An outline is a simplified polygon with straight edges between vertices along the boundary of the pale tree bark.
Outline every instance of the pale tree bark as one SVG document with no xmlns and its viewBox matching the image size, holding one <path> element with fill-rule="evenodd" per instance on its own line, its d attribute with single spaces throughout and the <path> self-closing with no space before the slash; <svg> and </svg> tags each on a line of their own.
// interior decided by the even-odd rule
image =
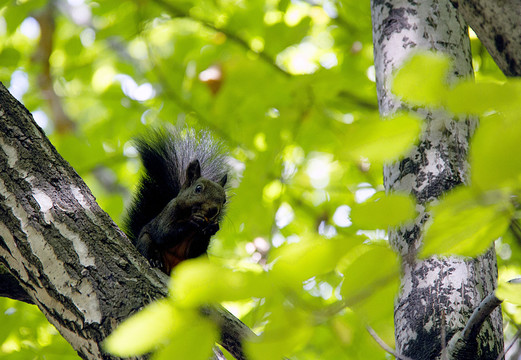
<svg viewBox="0 0 521 360">
<path fill-rule="evenodd" d="M 168 277 L 157 270 L 152 269 L 110 218 L 99 206 L 83 181 L 63 158 L 59 155 L 32 118 L 31 114 L 0 83 L 0 263 L 10 273 L 0 275 L 0 294 L 36 304 L 48 319 L 83 359 L 109 359 L 114 358 L 102 351 L 101 342 L 123 320 L 150 302 L 167 295 Z M 223 309 L 212 307 L 203 311 L 221 326 L 223 346 L 238 359 L 242 359 L 241 340 L 251 334 L 250 330 Z"/>
<path fill-rule="evenodd" d="M 487 50 L 503 73 L 508 76 L 521 76 L 521 2 L 518 0 L 500 0 L 496 1 L 482 0 L 451 0 L 452 4 L 456 7 L 467 23 L 474 31 Z"/>
<path fill-rule="evenodd" d="M 466 182 L 468 167 L 466 159 L 469 141 L 474 126 L 472 121 L 456 121 L 443 112 L 433 112 L 420 109 L 416 112 L 425 119 L 425 130 L 417 147 L 401 161 L 386 166 L 384 170 L 384 184 L 388 192 L 398 191 L 411 193 L 417 198 L 420 215 L 415 224 L 390 232 L 390 242 L 402 257 L 403 263 L 402 288 L 395 306 L 395 333 L 397 353 L 416 360 L 425 359 L 495 359 L 503 350 L 502 322 L 500 310 L 497 304 L 491 315 L 471 333 L 475 336 L 462 346 L 457 340 L 463 339 L 463 330 L 473 312 L 484 298 L 493 293 L 496 286 L 497 270 L 495 254 L 492 248 L 487 254 L 476 259 L 466 259 L 455 257 L 433 257 L 420 261 L 416 255 L 422 243 L 421 230 L 428 216 L 425 210 L 426 205 L 457 185 Z M 381 115 L 389 115 L 406 106 L 391 94 L 391 81 L 393 72 L 403 65 L 405 59 L 417 51 L 435 50 L 449 55 L 453 61 L 451 81 L 472 76 L 470 44 L 466 24 L 448 0 L 372 0 L 372 12 L 374 52 L 378 98 Z"/>
</svg>

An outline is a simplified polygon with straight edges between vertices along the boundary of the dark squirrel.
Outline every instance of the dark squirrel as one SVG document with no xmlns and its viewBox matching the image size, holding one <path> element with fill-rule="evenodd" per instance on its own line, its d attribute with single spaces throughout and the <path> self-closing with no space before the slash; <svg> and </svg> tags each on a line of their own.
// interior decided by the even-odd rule
<svg viewBox="0 0 521 360">
<path fill-rule="evenodd" d="M 184 260 L 197 257 L 207 252 L 211 236 L 218 231 L 226 199 L 225 187 L 229 170 L 226 160 L 226 153 L 221 143 L 214 140 L 208 132 L 202 131 L 197 133 L 193 130 L 180 131 L 172 129 L 168 130 L 154 130 L 134 140 L 143 164 L 144 172 L 137 191 L 124 222 L 124 227 L 128 236 L 141 254 L 147 258 L 152 265 L 169 274 L 176 265 Z"/>
</svg>

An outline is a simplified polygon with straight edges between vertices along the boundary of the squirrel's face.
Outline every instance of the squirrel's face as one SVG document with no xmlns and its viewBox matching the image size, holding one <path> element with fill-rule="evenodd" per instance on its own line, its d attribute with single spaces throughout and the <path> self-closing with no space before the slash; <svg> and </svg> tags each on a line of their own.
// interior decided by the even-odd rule
<svg viewBox="0 0 521 360">
<path fill-rule="evenodd" d="M 203 226 L 218 223 L 223 208 L 226 201 L 226 195 L 224 189 L 227 179 L 226 174 L 218 183 L 201 177 L 200 165 L 198 160 L 194 160 L 189 164 L 186 174 L 186 180 L 176 198 L 178 215 L 177 213 L 177 218 L 194 222 L 199 225 Z"/>
<path fill-rule="evenodd" d="M 187 188 L 183 188 L 176 198 L 178 209 L 184 212 L 181 217 L 187 220 L 193 221 L 201 225 L 217 223 L 219 219 L 226 201 L 226 195 L 224 189 L 220 184 L 204 178 L 200 178 Z"/>
</svg>

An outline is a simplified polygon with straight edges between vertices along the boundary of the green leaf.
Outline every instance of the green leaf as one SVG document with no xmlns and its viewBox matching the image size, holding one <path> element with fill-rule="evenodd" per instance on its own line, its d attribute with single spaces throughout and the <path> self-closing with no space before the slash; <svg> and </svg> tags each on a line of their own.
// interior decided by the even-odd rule
<svg viewBox="0 0 521 360">
<path fill-rule="evenodd" d="M 290 356 L 295 350 L 295 349 L 309 341 L 313 333 L 313 327 L 308 315 L 302 311 L 292 307 L 278 305 L 271 308 L 271 315 L 264 331 L 260 337 L 251 339 L 245 343 L 245 348 L 248 358 L 255 360 L 278 360 Z"/>
<path fill-rule="evenodd" d="M 303 281 L 317 275 L 326 273 L 334 270 L 338 261 L 351 249 L 362 242 L 362 238 L 356 237 L 351 237 L 341 238 L 340 237 L 332 239 L 315 238 L 317 239 L 304 240 L 298 243 L 286 245 L 275 252 L 274 257 L 276 259 L 270 274 L 276 282 L 285 286 L 301 288 Z"/>
<path fill-rule="evenodd" d="M 7 35 L 12 35 L 20 25 L 26 17 L 28 15 L 26 7 L 17 5 L 6 6 L 4 14 L 3 12 L 4 19 L 9 19 L 6 24 Z"/>
<path fill-rule="evenodd" d="M 165 341 L 175 330 L 181 326 L 180 321 L 181 316 L 174 308 L 170 301 L 166 300 L 161 300 L 151 304 L 119 325 L 117 329 L 112 334 L 108 336 L 104 342 L 104 348 L 110 353 L 116 356 L 125 357 L 143 354 L 149 352 Z"/>
<path fill-rule="evenodd" d="M 197 310 L 186 309 L 178 310 L 169 299 L 164 299 L 153 303 L 125 321 L 105 340 L 104 346 L 107 351 L 116 356 L 125 357 L 139 355 L 150 352 L 166 344 L 153 358 L 158 359 L 171 359 L 174 350 L 176 359 L 208 359 L 211 353 L 211 349 L 219 333 L 214 324 L 200 315 Z"/>
<path fill-rule="evenodd" d="M 21 55 L 19 51 L 14 48 L 10 47 L 5 47 L 0 54 L 0 66 L 9 67 L 16 67 L 21 59 Z"/>
<path fill-rule="evenodd" d="M 399 69 L 394 78 L 392 84 L 392 89 L 393 93 L 400 97 L 405 101 L 411 104 L 418 105 L 439 105 L 443 104 L 447 90 L 447 78 L 450 67 L 450 61 L 448 57 L 437 53 L 421 53 L 414 56 Z"/>
<path fill-rule="evenodd" d="M 6 6 L 12 1 L 10 0 L 0 0 L 0 9 L 2 9 Z"/>
<path fill-rule="evenodd" d="M 364 244 L 359 247 L 359 255 L 343 266 L 341 270 L 345 277 L 341 290 L 341 294 L 349 306 L 360 306 L 370 298 L 378 297 L 380 291 L 388 291 L 388 287 L 392 288 L 395 295 L 398 288 L 400 271 L 400 266 L 397 255 L 387 245 L 381 244 L 372 244 L 368 245 Z"/>
<path fill-rule="evenodd" d="M 383 193 L 377 193 L 372 198 L 365 202 L 360 204 L 354 205 L 351 212 L 351 220 L 356 227 L 362 229 L 387 229 L 388 226 L 396 226 L 410 220 L 413 220 L 417 213 L 415 209 L 416 204 L 414 200 L 411 196 L 396 194 L 386 195 Z"/>
<path fill-rule="evenodd" d="M 169 344 L 155 353 L 152 360 L 206 360 L 211 358 L 212 352 L 212 348 L 219 336 L 219 332 L 215 324 L 208 320 L 194 315 L 190 321 L 186 321 L 183 329 L 171 335 Z"/>
<path fill-rule="evenodd" d="M 449 194 L 430 209 L 432 216 L 426 226 L 423 248 L 419 256 L 426 257 L 434 254 L 445 255 L 458 255 L 474 257 L 481 254 L 489 248 L 492 242 L 502 235 L 508 228 L 513 211 L 507 195 L 497 191 L 486 193 L 475 193 L 472 188 L 459 188 Z"/>
<path fill-rule="evenodd" d="M 502 187 L 518 187 L 521 179 L 521 157 L 516 155 L 521 152 L 521 122 L 518 118 L 510 119 L 496 114 L 482 119 L 471 144 L 470 158 L 471 168 L 471 182 L 472 186 L 483 190 Z"/>
<path fill-rule="evenodd" d="M 267 50 L 271 53 L 276 54 L 282 51 L 289 46 L 296 43 L 299 43 L 308 32 L 310 27 L 310 19 L 305 16 L 296 26 L 290 27 L 282 21 L 271 26 L 266 26 L 265 42 L 267 45 Z"/>
<path fill-rule="evenodd" d="M 347 134 L 343 137 L 346 145 L 346 151 L 357 160 L 361 157 L 366 157 L 371 161 L 382 162 L 396 159 L 408 152 L 419 135 L 421 128 L 421 119 L 410 114 L 406 113 L 402 113 L 385 120 L 364 119 L 349 126 Z"/>
<path fill-rule="evenodd" d="M 501 300 L 503 300 L 516 305 L 521 305 L 521 283 L 506 283 L 504 282 L 499 284 L 497 289 L 495 293 L 497 297 Z"/>
<path fill-rule="evenodd" d="M 453 89 L 449 90 L 447 98 L 447 108 L 454 113 L 458 114 L 462 113 L 471 114 L 482 114 L 488 111 L 510 111 L 515 109 L 519 109 L 519 105 L 521 102 L 521 93 L 520 82 L 511 80 L 505 84 L 493 83 L 475 83 L 471 81 L 462 82 L 455 85 Z"/>
<path fill-rule="evenodd" d="M 271 287 L 264 273 L 234 271 L 219 265 L 210 261 L 206 258 L 200 258 L 186 261 L 177 266 L 172 276 L 171 285 L 171 295 L 177 305 L 181 307 L 195 307 L 204 304 L 226 301 L 232 301 L 254 297 L 263 297 L 268 295 Z"/>
</svg>

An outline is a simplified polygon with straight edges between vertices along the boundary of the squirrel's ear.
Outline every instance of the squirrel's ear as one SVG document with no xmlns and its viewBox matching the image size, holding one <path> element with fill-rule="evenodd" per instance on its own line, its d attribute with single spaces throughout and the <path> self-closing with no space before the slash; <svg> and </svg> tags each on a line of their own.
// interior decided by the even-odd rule
<svg viewBox="0 0 521 360">
<path fill-rule="evenodd" d="M 191 162 L 188 166 L 186 174 L 186 180 L 185 184 L 190 187 L 197 179 L 201 177 L 201 170 L 199 161 L 196 159 Z"/>
<path fill-rule="evenodd" d="M 227 175 L 226 173 L 218 183 L 220 186 L 224 188 L 225 185 L 227 181 Z"/>
</svg>

